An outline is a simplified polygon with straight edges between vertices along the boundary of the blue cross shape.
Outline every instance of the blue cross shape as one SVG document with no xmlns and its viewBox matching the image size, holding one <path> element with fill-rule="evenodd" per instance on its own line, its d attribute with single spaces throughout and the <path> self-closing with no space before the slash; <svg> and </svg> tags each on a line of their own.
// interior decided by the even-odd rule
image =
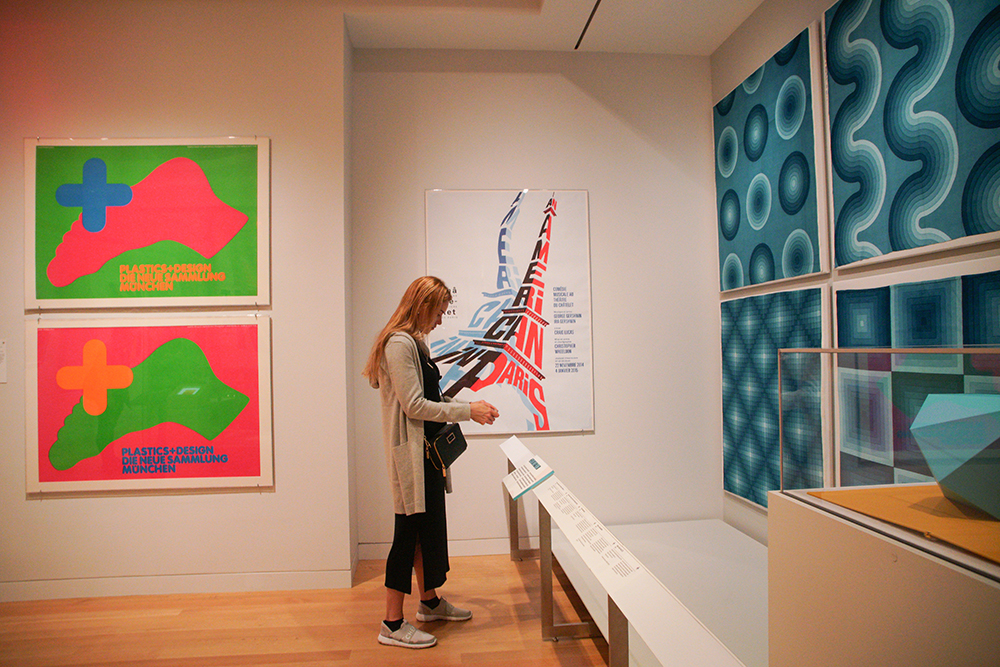
<svg viewBox="0 0 1000 667">
<path fill-rule="evenodd" d="M 56 199 L 59 204 L 66 207 L 82 207 L 82 222 L 84 229 L 90 232 L 101 232 L 106 224 L 106 210 L 108 206 L 125 206 L 132 200 L 132 189 L 126 184 L 107 184 L 107 165 L 101 158 L 91 158 L 86 161 L 82 169 L 82 184 L 63 184 L 56 189 Z"/>
</svg>

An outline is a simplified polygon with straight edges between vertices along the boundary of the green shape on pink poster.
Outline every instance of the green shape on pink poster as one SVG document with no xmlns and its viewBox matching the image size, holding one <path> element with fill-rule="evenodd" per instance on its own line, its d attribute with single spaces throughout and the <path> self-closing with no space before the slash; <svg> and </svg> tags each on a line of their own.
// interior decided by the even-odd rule
<svg viewBox="0 0 1000 667">
<path fill-rule="evenodd" d="M 104 413 L 94 416 L 85 413 L 81 399 L 67 418 L 49 452 L 49 459 L 56 470 L 67 470 L 86 458 L 98 455 L 110 444 L 123 436 L 169 422 L 178 423 L 211 440 L 223 432 L 236 418 L 250 401 L 248 396 L 230 387 L 217 378 L 200 346 L 188 339 L 176 338 L 159 347 L 133 369 L 133 382 L 128 388 L 108 390 L 108 405 Z"/>
</svg>

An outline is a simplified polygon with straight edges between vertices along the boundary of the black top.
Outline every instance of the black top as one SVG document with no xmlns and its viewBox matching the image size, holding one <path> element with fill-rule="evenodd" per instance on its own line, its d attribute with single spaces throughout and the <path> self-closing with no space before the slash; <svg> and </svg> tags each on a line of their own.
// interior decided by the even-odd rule
<svg viewBox="0 0 1000 667">
<path fill-rule="evenodd" d="M 430 401 L 441 402 L 440 382 L 441 378 L 439 371 L 435 363 L 426 355 L 422 349 L 418 345 L 424 388 L 424 398 Z M 444 428 L 445 424 L 437 422 L 424 421 L 424 435 L 426 439 L 431 440 L 440 430 Z"/>
</svg>

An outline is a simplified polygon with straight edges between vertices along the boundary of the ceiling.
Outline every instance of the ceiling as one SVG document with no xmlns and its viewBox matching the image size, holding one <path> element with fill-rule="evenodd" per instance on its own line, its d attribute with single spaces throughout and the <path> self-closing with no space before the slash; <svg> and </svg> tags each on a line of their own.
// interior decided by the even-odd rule
<svg viewBox="0 0 1000 667">
<path fill-rule="evenodd" d="M 762 0 L 370 0 L 349 3 L 346 27 L 355 48 L 411 48 L 564 51 L 578 50 L 592 52 L 647 53 L 708 56 L 761 4 Z"/>
</svg>

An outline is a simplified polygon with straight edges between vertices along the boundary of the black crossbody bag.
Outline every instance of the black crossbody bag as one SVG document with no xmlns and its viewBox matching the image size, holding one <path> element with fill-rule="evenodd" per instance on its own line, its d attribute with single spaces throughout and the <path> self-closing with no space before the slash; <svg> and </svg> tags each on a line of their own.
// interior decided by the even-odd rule
<svg viewBox="0 0 1000 667">
<path fill-rule="evenodd" d="M 451 466 L 454 462 L 467 448 L 467 443 L 458 423 L 449 423 L 443 428 L 429 441 L 425 436 L 425 447 L 426 455 L 431 461 L 432 465 L 446 476 L 446 469 Z"/>
</svg>

